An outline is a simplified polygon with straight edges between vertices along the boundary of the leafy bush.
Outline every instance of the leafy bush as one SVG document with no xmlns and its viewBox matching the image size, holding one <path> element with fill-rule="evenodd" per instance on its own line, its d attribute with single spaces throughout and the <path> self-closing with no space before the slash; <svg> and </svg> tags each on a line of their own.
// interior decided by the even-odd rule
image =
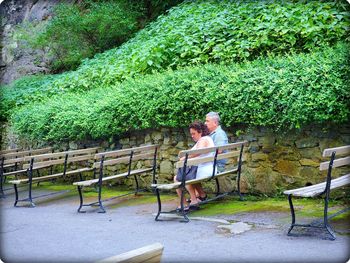
<svg viewBox="0 0 350 263">
<path fill-rule="evenodd" d="M 96 88 L 107 88 L 115 83 L 132 76 L 161 71 L 168 68 L 176 69 L 189 65 L 196 65 L 216 62 L 224 64 L 255 58 L 259 55 L 309 51 L 326 44 L 332 45 L 337 41 L 343 39 L 349 40 L 349 29 L 350 21 L 348 4 L 344 2 L 308 1 L 289 2 L 280 0 L 270 1 L 242 1 L 216 0 L 198 1 L 185 2 L 171 9 L 166 16 L 161 16 L 143 30 L 139 31 L 134 38 L 119 47 L 97 55 L 92 59 L 87 60 L 75 71 L 70 72 L 61 77 L 54 78 L 45 88 L 39 87 L 37 83 L 29 84 L 32 88 L 41 90 L 84 91 Z M 34 93 L 31 100 L 37 100 Z"/>
<path fill-rule="evenodd" d="M 21 135 L 34 140 L 55 141 L 106 138 L 131 130 L 162 127 L 183 127 L 195 119 L 200 119 L 209 111 L 219 111 L 226 126 L 235 124 L 262 125 L 282 129 L 297 128 L 307 124 L 330 122 L 341 123 L 349 120 L 350 112 L 350 60 L 348 56 L 349 45 L 338 45 L 334 48 L 328 48 L 317 53 L 292 55 L 284 57 L 272 57 L 242 64 L 197 66 L 175 71 L 171 70 L 135 79 L 129 79 L 110 88 L 98 88 L 82 94 L 68 94 L 61 96 L 55 96 L 39 104 L 24 107 L 12 116 L 12 122 Z"/>
<path fill-rule="evenodd" d="M 103 2 L 95 3 L 91 1 L 87 1 L 87 3 L 75 4 L 64 3 L 58 4 L 55 8 L 53 18 L 47 22 L 46 26 L 42 30 L 35 38 L 37 47 L 49 47 L 55 58 L 52 65 L 52 70 L 67 70 L 76 69 L 84 58 L 92 57 L 95 54 L 117 46 L 126 41 L 138 28 L 137 20 L 142 14 L 139 6 L 131 5 L 129 1 Z"/>
<path fill-rule="evenodd" d="M 2 87 L 0 95 L 0 120 L 3 121 L 10 115 L 11 109 L 12 111 L 17 108 L 27 104 L 35 102 L 37 103 L 48 98 L 49 97 L 63 93 L 67 92 L 66 91 L 57 87 L 54 89 L 50 85 L 55 79 L 59 78 L 63 78 L 67 76 L 67 74 L 61 74 L 59 75 L 45 75 L 27 76 L 15 81 L 10 85 Z"/>
</svg>

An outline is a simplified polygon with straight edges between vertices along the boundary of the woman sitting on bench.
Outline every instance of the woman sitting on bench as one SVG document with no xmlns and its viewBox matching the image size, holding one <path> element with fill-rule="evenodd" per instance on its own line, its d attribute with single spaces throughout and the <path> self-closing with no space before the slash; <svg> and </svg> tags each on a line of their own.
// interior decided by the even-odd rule
<svg viewBox="0 0 350 263">
<path fill-rule="evenodd" d="M 192 138 L 196 143 L 192 148 L 192 150 L 210 147 L 215 147 L 214 143 L 212 139 L 209 135 L 209 131 L 206 125 L 200 121 L 196 121 L 189 125 L 190 133 Z M 186 170 L 186 180 L 198 179 L 212 176 L 213 170 L 213 161 L 210 162 L 202 163 L 197 166 L 188 167 Z M 191 185 L 187 185 L 186 188 L 190 195 L 191 201 L 189 205 L 184 210 L 196 210 L 199 208 L 198 203 L 198 199 L 205 199 L 206 195 L 202 188 L 200 184 L 195 184 Z M 182 178 L 183 174 L 183 170 L 181 167 L 174 179 L 175 182 L 180 182 Z M 213 156 L 214 152 L 199 155 L 197 154 L 189 155 L 188 158 L 203 157 Z M 176 189 L 180 201 L 179 204 L 178 209 L 181 209 L 181 201 L 183 204 L 185 200 L 181 200 L 181 189 Z M 179 160 L 184 160 L 185 158 L 184 156 Z M 196 192 L 198 193 L 198 197 L 196 196 Z"/>
</svg>

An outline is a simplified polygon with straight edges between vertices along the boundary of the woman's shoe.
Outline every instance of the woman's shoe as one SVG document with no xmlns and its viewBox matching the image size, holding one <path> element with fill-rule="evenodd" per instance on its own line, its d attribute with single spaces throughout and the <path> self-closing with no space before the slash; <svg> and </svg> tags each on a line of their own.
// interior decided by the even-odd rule
<svg viewBox="0 0 350 263">
<path fill-rule="evenodd" d="M 206 195 L 203 197 L 198 196 L 197 199 L 201 200 L 199 201 L 204 201 L 208 199 L 208 196 Z"/>
</svg>

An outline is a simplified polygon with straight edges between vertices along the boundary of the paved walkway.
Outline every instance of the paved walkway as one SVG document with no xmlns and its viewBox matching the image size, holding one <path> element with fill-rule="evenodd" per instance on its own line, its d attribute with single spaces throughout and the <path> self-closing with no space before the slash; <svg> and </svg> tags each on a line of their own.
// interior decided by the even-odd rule
<svg viewBox="0 0 350 263">
<path fill-rule="evenodd" d="M 337 239 L 333 241 L 322 239 L 322 235 L 307 234 L 300 237 L 290 237 L 285 235 L 289 225 L 289 213 L 260 213 L 238 214 L 229 217 L 225 216 L 215 217 L 214 221 L 194 220 L 188 223 L 181 223 L 176 220 L 169 220 L 155 223 L 153 213 L 157 211 L 156 203 L 150 205 L 122 206 L 117 208 L 106 205 L 107 213 L 101 214 L 89 208 L 87 213 L 81 214 L 76 212 L 79 200 L 77 196 L 62 197 L 50 202 L 37 202 L 37 207 L 33 208 L 24 207 L 14 208 L 12 195 L 1 201 L 1 249 L 0 258 L 5 262 L 91 262 L 156 242 L 164 244 L 164 251 L 162 262 L 346 262 L 349 258 L 350 236 L 337 232 Z M 216 218 L 247 223 L 251 228 L 243 233 L 235 235 L 217 226 L 222 224 Z M 115 204 L 124 200 L 112 200 L 109 204 Z"/>
</svg>

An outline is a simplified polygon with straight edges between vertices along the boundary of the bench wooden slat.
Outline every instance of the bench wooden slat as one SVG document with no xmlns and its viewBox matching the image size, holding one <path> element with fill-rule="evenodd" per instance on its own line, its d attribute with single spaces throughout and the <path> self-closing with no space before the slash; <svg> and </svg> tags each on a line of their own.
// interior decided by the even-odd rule
<svg viewBox="0 0 350 263">
<path fill-rule="evenodd" d="M 20 170 L 14 171 L 3 173 L 4 176 L 8 176 L 18 174 L 27 172 L 27 169 L 24 169 Z"/>
<path fill-rule="evenodd" d="M 326 182 L 325 182 L 314 185 L 300 188 L 286 191 L 284 191 L 284 194 L 292 194 L 293 196 L 306 197 L 313 197 L 321 193 L 325 190 L 326 184 Z M 332 180 L 331 181 L 330 189 L 334 189 L 350 184 L 350 174 L 348 174 Z"/>
<path fill-rule="evenodd" d="M 336 155 L 349 154 L 350 154 L 350 145 L 346 145 L 348 146 L 344 146 L 332 148 L 325 149 L 323 152 L 323 157 L 327 157 L 331 156 L 331 155 L 335 150 L 336 154 Z"/>
<path fill-rule="evenodd" d="M 112 151 L 104 152 L 95 154 L 95 159 L 101 159 L 103 155 L 105 158 L 110 157 L 117 157 L 125 155 L 130 155 L 131 151 L 132 151 L 135 153 L 146 151 L 155 150 L 156 147 L 159 147 L 159 145 L 148 145 L 146 146 L 136 147 L 134 148 L 124 149 Z"/>
<path fill-rule="evenodd" d="M 189 159 L 188 158 L 187 165 L 188 166 L 192 166 L 197 165 L 203 163 L 210 162 L 214 161 L 214 156 L 211 156 L 207 157 L 197 157 Z M 238 157 L 240 153 L 240 151 L 235 151 L 231 152 L 218 154 L 217 159 L 218 160 L 220 160 L 232 157 Z M 184 161 L 178 161 L 176 164 L 176 168 L 180 168 L 184 166 Z"/>
<path fill-rule="evenodd" d="M 334 160 L 333 164 L 333 168 L 342 166 L 349 165 L 350 163 L 350 156 L 342 158 L 341 158 Z M 329 161 L 325 162 L 322 162 L 320 165 L 320 170 L 327 170 L 329 166 Z"/>
<path fill-rule="evenodd" d="M 155 243 L 150 245 L 126 252 L 119 255 L 114 256 L 95 262 L 98 263 L 142 263 L 140 262 L 147 263 L 153 263 L 160 262 L 161 260 L 162 253 L 164 248 L 162 244 L 158 243 Z"/>
<path fill-rule="evenodd" d="M 15 149 L 9 149 L 1 150 L 0 152 L 0 156 L 2 156 L 4 154 L 15 152 L 17 152 L 21 149 L 17 148 L 13 148 Z"/>
<path fill-rule="evenodd" d="M 125 156 L 127 157 L 122 157 L 114 159 L 104 161 L 103 164 L 103 166 L 107 166 L 116 164 L 127 163 L 129 162 L 130 158 L 129 156 Z M 135 161 L 148 158 L 153 158 L 154 154 L 153 152 L 149 153 L 134 155 L 132 159 L 134 161 Z M 95 162 L 93 166 L 95 168 L 99 168 L 101 165 L 101 163 L 99 162 Z"/>
<path fill-rule="evenodd" d="M 66 161 L 65 160 L 64 158 L 60 158 L 62 159 L 51 160 L 39 162 L 34 163 L 33 165 L 33 169 L 38 169 L 42 168 L 49 167 L 52 165 L 62 164 Z M 93 154 L 89 154 L 87 155 L 82 155 L 74 157 L 69 158 L 67 159 L 67 163 L 69 163 L 81 161 L 92 160 L 93 158 Z M 24 163 L 23 168 L 27 168 L 26 169 L 30 167 L 30 164 L 25 164 Z"/>
<path fill-rule="evenodd" d="M 53 158 L 57 158 L 64 157 L 67 153 L 69 157 L 70 156 L 87 154 L 93 154 L 100 148 L 98 147 L 92 147 L 94 148 L 90 148 L 75 150 L 60 152 L 52 153 L 37 155 L 27 156 L 25 157 L 25 161 L 30 161 L 33 157 L 36 161 L 43 160 Z"/>
<path fill-rule="evenodd" d="M 181 157 L 185 156 L 187 154 L 203 154 L 213 152 L 217 151 L 215 150 L 217 149 L 221 150 L 219 151 L 230 150 L 235 149 L 242 146 L 243 145 L 245 145 L 249 142 L 245 141 L 241 141 L 243 142 L 240 142 L 229 144 L 223 146 L 219 146 L 203 148 L 199 149 L 189 150 L 180 151 L 178 156 Z"/>
<path fill-rule="evenodd" d="M 32 178 L 32 182 L 44 181 L 50 179 L 52 179 L 63 176 L 63 173 L 57 173 L 55 174 L 49 175 L 37 177 L 34 177 Z M 66 172 L 65 176 L 66 175 L 70 175 L 93 170 L 92 168 L 81 168 L 83 169 L 79 169 Z M 29 181 L 28 177 L 23 179 L 13 180 L 9 181 L 9 183 L 14 184 L 28 183 Z"/>
<path fill-rule="evenodd" d="M 16 152 L 4 154 L 1 156 L 7 158 L 5 159 L 12 157 L 24 157 L 28 155 L 34 155 L 44 153 L 51 151 L 52 151 L 52 147 L 46 147 L 48 148 L 43 148 L 37 149 L 27 150 Z"/>
<path fill-rule="evenodd" d="M 96 179 L 86 180 L 84 181 L 74 182 L 73 185 L 82 186 L 89 186 L 98 182 L 99 180 L 97 177 Z M 103 176 L 102 181 L 106 181 L 118 178 L 125 177 L 128 175 L 128 172 L 125 172 L 120 174 L 104 177 Z M 130 175 L 134 175 L 143 173 L 148 172 L 153 170 L 153 168 L 148 168 L 146 169 L 139 169 L 130 171 Z"/>
<path fill-rule="evenodd" d="M 5 168 L 14 167 L 16 163 L 10 163 L 12 164 L 7 164 L 2 167 Z"/>
<path fill-rule="evenodd" d="M 11 164 L 15 165 L 13 164 L 18 163 L 24 162 L 24 157 L 19 157 L 17 158 L 9 159 L 5 159 L 4 161 L 4 165 L 10 164 L 13 165 Z"/>
<path fill-rule="evenodd" d="M 151 186 L 155 188 L 155 187 L 161 190 L 169 190 L 178 188 L 181 184 L 181 182 L 173 182 L 175 183 L 165 184 L 152 184 Z M 194 184 L 199 183 L 205 181 L 206 181 L 211 178 L 209 177 L 204 177 L 206 178 L 194 179 L 186 181 L 186 185 Z M 233 168 L 235 169 L 228 170 L 221 173 L 216 174 L 214 177 L 215 178 L 232 173 L 233 173 L 237 172 L 238 168 Z"/>
</svg>

